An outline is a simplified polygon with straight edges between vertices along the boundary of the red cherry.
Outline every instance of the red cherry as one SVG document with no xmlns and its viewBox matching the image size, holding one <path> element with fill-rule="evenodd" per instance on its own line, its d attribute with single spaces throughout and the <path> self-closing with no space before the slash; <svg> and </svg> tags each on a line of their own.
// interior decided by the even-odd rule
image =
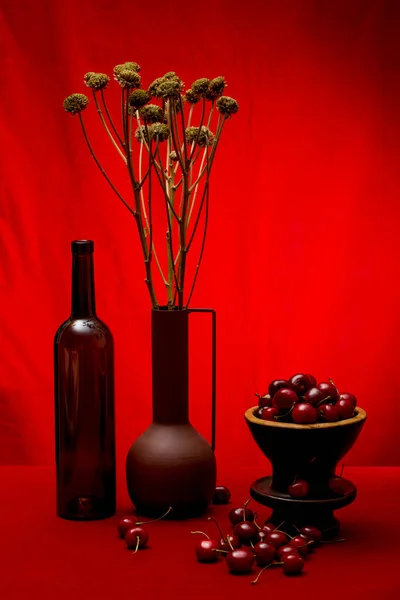
<svg viewBox="0 0 400 600">
<path fill-rule="evenodd" d="M 267 535 L 266 540 L 266 542 L 273 544 L 277 549 L 281 546 L 288 544 L 289 540 L 289 538 L 284 532 L 275 530 Z"/>
<path fill-rule="evenodd" d="M 289 495 L 293 498 L 297 499 L 301 499 L 307 497 L 309 493 L 309 485 L 307 481 L 301 479 L 297 479 L 296 481 L 289 486 L 288 491 Z"/>
<path fill-rule="evenodd" d="M 321 542 L 322 538 L 322 532 L 317 528 L 313 526 L 307 525 L 303 526 L 300 530 L 300 535 L 302 535 L 306 536 L 306 538 L 310 539 L 314 542 L 313 546 L 317 545 Z"/>
<path fill-rule="evenodd" d="M 253 554 L 249 549 L 244 547 L 244 548 L 235 549 L 226 555 L 226 562 L 229 569 L 231 573 L 240 574 L 249 573 L 252 569 L 254 562 L 255 558 Z"/>
<path fill-rule="evenodd" d="M 255 558 L 256 564 L 261 567 L 266 565 L 273 561 L 275 557 L 276 553 L 276 549 L 274 545 L 266 542 L 258 542 L 254 547 L 253 551 Z"/>
<path fill-rule="evenodd" d="M 344 496 L 350 493 L 354 490 L 354 485 L 350 482 L 343 478 L 338 476 L 334 476 L 330 478 L 328 483 L 330 490 L 335 494 L 339 496 Z"/>
<path fill-rule="evenodd" d="M 259 529 L 257 533 L 258 537 L 258 541 L 260 542 L 264 542 L 267 535 L 267 534 L 263 529 Z"/>
<path fill-rule="evenodd" d="M 135 521 L 135 517 L 133 516 L 126 516 L 128 517 L 123 517 L 119 522 L 117 527 L 119 535 L 123 538 L 124 538 L 126 534 L 130 529 L 134 528 L 136 524 Z"/>
<path fill-rule="evenodd" d="M 324 404 L 319 407 L 319 417 L 328 422 L 335 422 L 339 420 L 339 413 L 338 409 L 336 405 Z"/>
<path fill-rule="evenodd" d="M 295 575 L 299 574 L 303 571 L 304 565 L 304 560 L 297 554 L 290 554 L 283 557 L 283 572 L 287 575 Z"/>
<path fill-rule="evenodd" d="M 342 395 L 335 405 L 336 409 L 337 408 L 339 418 L 342 419 L 348 419 L 352 417 L 354 413 L 355 407 L 352 400 L 347 398 L 343 398 Z"/>
<path fill-rule="evenodd" d="M 282 388 L 286 388 L 288 387 L 288 383 L 286 380 L 282 379 L 278 379 L 271 382 L 268 389 L 268 393 L 272 399 L 277 391 Z"/>
<path fill-rule="evenodd" d="M 285 555 L 293 554 L 298 553 L 296 548 L 290 545 L 283 545 L 285 546 L 281 546 L 277 551 L 278 556 L 281 561 Z"/>
<path fill-rule="evenodd" d="M 298 403 L 294 408 L 292 412 L 292 417 L 294 422 L 300 424 L 311 424 L 316 422 L 318 415 L 316 409 L 312 405 L 305 403 Z"/>
<path fill-rule="evenodd" d="M 141 549 L 145 547 L 148 541 L 149 537 L 148 532 L 140 526 L 129 529 L 124 538 L 128 548 L 135 548 L 135 553 L 139 549 Z"/>
<path fill-rule="evenodd" d="M 218 559 L 218 555 L 219 545 L 217 541 L 210 539 L 208 535 L 203 532 L 199 531 L 192 531 L 191 534 L 200 534 L 204 535 L 207 539 L 203 539 L 198 542 L 195 549 L 197 560 L 200 562 L 213 562 Z"/>
<path fill-rule="evenodd" d="M 290 409 L 293 405 L 299 401 L 299 399 L 295 391 L 288 388 L 280 388 L 275 394 L 273 398 L 273 405 L 276 409 L 281 410 L 285 410 Z"/>
<path fill-rule="evenodd" d="M 262 529 L 266 534 L 270 533 L 276 530 L 277 528 L 277 526 L 272 523 L 268 521 L 266 521 L 263 526 Z"/>
<path fill-rule="evenodd" d="M 310 383 L 310 388 L 316 386 L 317 382 L 315 377 L 313 375 L 309 374 L 306 375 Z"/>
<path fill-rule="evenodd" d="M 254 522 L 254 512 L 250 509 L 247 508 L 247 503 L 246 501 L 245 506 L 233 509 L 229 512 L 228 517 L 232 525 L 235 525 L 242 521 Z"/>
<path fill-rule="evenodd" d="M 225 505 L 229 503 L 231 497 L 231 493 L 229 489 L 225 486 L 216 486 L 213 497 L 212 504 L 217 505 Z"/>
<path fill-rule="evenodd" d="M 258 401 L 258 405 L 260 408 L 271 407 L 272 405 L 272 399 L 270 395 L 268 394 L 267 394 L 263 396 L 259 396 L 256 394 L 257 395 L 259 399 Z"/>
<path fill-rule="evenodd" d="M 312 387 L 305 393 L 304 398 L 304 402 L 308 403 L 314 406 L 318 405 L 318 404 L 324 400 L 324 395 L 322 391 L 318 388 L 316 387 Z"/>
<path fill-rule="evenodd" d="M 242 544 L 248 545 L 257 543 L 258 539 L 258 530 L 255 524 L 247 521 L 242 521 L 234 526 L 234 533 L 239 539 Z"/>
<path fill-rule="evenodd" d="M 306 539 L 303 537 L 299 535 L 300 536 L 296 536 L 290 541 L 289 546 L 295 547 L 297 551 L 300 555 L 305 556 L 309 553 L 310 546 L 312 543 L 310 544 L 310 540 Z"/>
<path fill-rule="evenodd" d="M 340 395 L 340 399 L 346 400 L 352 403 L 354 408 L 356 408 L 357 404 L 357 400 L 355 396 L 352 394 L 348 393 L 344 393 Z"/>
<path fill-rule="evenodd" d="M 279 411 L 274 407 L 268 407 L 264 408 L 260 417 L 262 420 L 273 421 L 275 420 L 275 416 L 279 415 Z"/>
<path fill-rule="evenodd" d="M 288 380 L 288 387 L 296 392 L 299 397 L 304 395 L 307 390 L 311 387 L 311 381 L 307 375 L 301 374 L 296 374 Z"/>
<path fill-rule="evenodd" d="M 323 394 L 323 400 L 327 400 L 328 398 L 334 402 L 339 399 L 339 395 L 337 390 L 336 388 L 332 383 L 328 382 L 322 382 L 317 385 L 317 387 Z"/>
</svg>

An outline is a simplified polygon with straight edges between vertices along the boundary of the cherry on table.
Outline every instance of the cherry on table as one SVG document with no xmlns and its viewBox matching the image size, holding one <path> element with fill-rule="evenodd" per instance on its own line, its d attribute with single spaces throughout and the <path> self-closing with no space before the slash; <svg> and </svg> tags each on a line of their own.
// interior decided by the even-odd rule
<svg viewBox="0 0 400 600">
<path fill-rule="evenodd" d="M 254 562 L 255 558 L 253 554 L 250 549 L 244 547 L 237 549 L 233 550 L 226 555 L 226 562 L 229 569 L 231 573 L 242 574 L 249 573 L 252 569 Z"/>
<path fill-rule="evenodd" d="M 305 556 L 309 553 L 310 549 L 310 547 L 313 543 L 312 540 L 307 539 L 304 537 L 299 535 L 294 537 L 290 541 L 289 545 L 296 549 L 296 550 L 301 556 Z"/>
<path fill-rule="evenodd" d="M 205 533 L 201 531 L 192 531 L 191 534 L 201 534 L 205 536 L 205 538 L 197 542 L 195 550 L 197 559 L 200 562 L 214 562 L 218 559 L 218 555 L 219 545 L 217 541 L 212 539 Z"/>
<path fill-rule="evenodd" d="M 292 412 L 292 417 L 294 422 L 298 424 L 311 424 L 316 422 L 318 417 L 317 411 L 311 404 L 305 403 L 298 403 L 294 408 Z"/>
<path fill-rule="evenodd" d="M 272 532 L 276 530 L 277 528 L 277 526 L 272 523 L 266 520 L 262 528 L 260 529 L 263 531 L 267 534 Z"/>
<path fill-rule="evenodd" d="M 308 496 L 309 492 L 309 486 L 308 482 L 302 479 L 296 479 L 296 481 L 291 484 L 288 489 L 288 492 L 291 498 L 298 499 L 302 499 Z"/>
<path fill-rule="evenodd" d="M 258 530 L 255 524 L 247 521 L 243 521 L 238 523 L 234 527 L 234 533 L 239 539 L 241 543 L 247 545 L 251 545 L 251 543 L 256 544 L 258 540 Z"/>
<path fill-rule="evenodd" d="M 310 388 L 316 386 L 317 384 L 316 378 L 311 374 L 306 374 L 306 376 L 308 379 L 310 384 Z"/>
<path fill-rule="evenodd" d="M 282 560 L 283 556 L 291 554 L 297 553 L 297 549 L 289 544 L 285 544 L 285 545 L 278 548 L 277 553 L 279 559 Z"/>
<path fill-rule="evenodd" d="M 268 390 L 268 393 L 271 398 L 272 399 L 277 391 L 282 388 L 287 388 L 288 384 L 287 380 L 281 379 L 276 379 L 270 383 Z"/>
<path fill-rule="evenodd" d="M 231 498 L 231 493 L 229 489 L 225 486 L 216 486 L 213 497 L 212 504 L 217 505 L 224 505 L 228 504 Z"/>
<path fill-rule="evenodd" d="M 291 409 L 293 405 L 299 401 L 299 398 L 294 390 L 287 388 L 280 388 L 275 394 L 273 398 L 273 407 L 279 410 L 286 410 Z"/>
<path fill-rule="evenodd" d="M 288 387 L 296 392 L 299 397 L 303 396 L 311 386 L 311 381 L 308 375 L 300 374 L 296 374 L 288 380 Z"/>
<path fill-rule="evenodd" d="M 254 520 L 254 512 L 250 509 L 247 508 L 247 504 L 251 501 L 249 500 L 245 502 L 243 507 L 234 508 L 229 511 L 228 517 L 232 525 L 236 525 L 238 523 L 242 521 L 246 521 L 253 522 Z"/>
<path fill-rule="evenodd" d="M 273 544 L 277 549 L 281 546 L 288 544 L 289 540 L 289 536 L 283 532 L 278 530 L 275 530 L 268 534 L 266 538 L 266 542 Z"/>
<path fill-rule="evenodd" d="M 117 527 L 118 531 L 119 534 L 121 538 L 124 538 L 126 534 L 130 529 L 134 528 L 136 524 L 136 520 L 134 516 L 127 516 L 122 518 L 119 522 Z"/>
<path fill-rule="evenodd" d="M 144 548 L 147 544 L 149 538 L 149 534 L 144 528 L 140 526 L 136 526 L 128 530 L 124 538 L 128 548 L 135 548 L 134 553 L 136 553 L 138 549 Z"/>
<path fill-rule="evenodd" d="M 276 555 L 276 548 L 273 544 L 261 541 L 254 546 L 253 551 L 255 558 L 256 564 L 259 566 L 264 566 L 268 564 L 273 561 Z"/>
<path fill-rule="evenodd" d="M 308 539 L 312 540 L 314 542 L 313 546 L 317 545 L 321 542 L 322 538 L 322 532 L 316 527 L 309 525 L 304 525 L 300 530 L 300 536 L 304 536 Z"/>
<path fill-rule="evenodd" d="M 295 575 L 299 574 L 303 571 L 304 567 L 304 561 L 298 553 L 292 553 L 294 554 L 289 554 L 283 557 L 283 572 L 287 575 Z"/>
</svg>

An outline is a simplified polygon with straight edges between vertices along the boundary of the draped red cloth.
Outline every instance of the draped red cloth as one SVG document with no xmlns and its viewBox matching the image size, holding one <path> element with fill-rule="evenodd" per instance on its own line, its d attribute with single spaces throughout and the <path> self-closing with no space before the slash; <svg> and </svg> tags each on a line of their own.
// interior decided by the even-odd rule
<svg viewBox="0 0 400 600">
<path fill-rule="evenodd" d="M 264 393 L 270 380 L 306 370 L 322 380 L 332 377 L 342 391 L 352 391 L 369 414 L 367 425 L 347 462 L 360 465 L 398 465 L 400 456 L 397 432 L 400 417 L 398 361 L 399 357 L 399 183 L 398 174 L 400 83 L 400 4 L 394 0 L 255 0 L 251 2 L 216 0 L 201 3 L 110 0 L 54 2 L 47 0 L 2 0 L 0 7 L 0 122 L 1 132 L 0 191 L 0 463 L 52 464 L 53 460 L 53 335 L 70 310 L 70 240 L 78 238 L 94 238 L 98 313 L 112 329 L 116 345 L 116 403 L 119 467 L 131 442 L 147 425 L 151 417 L 150 307 L 137 233 L 127 212 L 103 180 L 85 146 L 78 120 L 63 112 L 62 100 L 72 92 L 84 92 L 83 75 L 90 70 L 111 73 L 114 65 L 130 59 L 141 64 L 144 84 L 173 69 L 188 84 L 200 77 L 226 76 L 229 94 L 238 100 L 241 110 L 225 129 L 212 174 L 209 232 L 193 306 L 215 307 L 218 315 L 218 409 L 217 454 L 221 465 L 259 464 L 261 472 L 268 468 L 246 429 L 242 413 L 255 402 L 254 392 Z M 210 343 L 206 317 L 193 315 L 191 343 L 191 418 L 204 435 L 209 435 L 210 379 Z M 93 145 L 112 170 L 118 161 L 91 105 L 85 114 Z M 108 91 L 111 104 L 119 102 L 115 82 Z"/>
</svg>

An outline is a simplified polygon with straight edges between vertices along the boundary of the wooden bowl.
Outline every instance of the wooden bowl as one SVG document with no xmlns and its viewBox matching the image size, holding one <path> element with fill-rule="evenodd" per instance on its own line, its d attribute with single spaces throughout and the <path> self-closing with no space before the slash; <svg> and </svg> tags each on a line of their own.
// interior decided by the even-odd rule
<svg viewBox="0 0 400 600">
<path fill-rule="evenodd" d="M 333 520 L 333 511 L 353 501 L 356 495 L 356 487 L 349 481 L 349 493 L 339 497 L 331 491 L 328 484 L 329 480 L 335 473 L 336 466 L 344 457 L 354 444 L 366 420 L 366 412 L 357 406 L 354 417 L 341 421 L 330 423 L 319 423 L 307 425 L 262 420 L 253 415 L 258 406 L 246 410 L 245 419 L 253 437 L 259 448 L 272 464 L 272 477 L 259 478 L 251 487 L 250 492 L 253 498 L 265 505 L 274 509 L 276 520 L 287 518 L 295 519 L 299 524 L 303 521 L 310 522 L 310 517 L 314 515 L 314 522 L 322 527 L 321 521 L 327 522 Z M 310 493 L 307 499 L 292 499 L 288 494 L 288 488 L 294 481 L 296 477 L 306 480 L 310 486 Z M 338 528 L 336 519 L 332 531 Z M 330 527 L 325 523 L 324 528 Z"/>
</svg>

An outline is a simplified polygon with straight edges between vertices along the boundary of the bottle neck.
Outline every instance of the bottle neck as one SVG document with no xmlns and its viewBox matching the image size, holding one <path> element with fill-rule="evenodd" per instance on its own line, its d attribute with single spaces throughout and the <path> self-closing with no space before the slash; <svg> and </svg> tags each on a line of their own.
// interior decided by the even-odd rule
<svg viewBox="0 0 400 600">
<path fill-rule="evenodd" d="M 95 315 L 95 299 L 93 253 L 79 254 L 74 253 L 72 263 L 72 311 L 71 316 L 77 318 L 83 318 Z"/>
</svg>

